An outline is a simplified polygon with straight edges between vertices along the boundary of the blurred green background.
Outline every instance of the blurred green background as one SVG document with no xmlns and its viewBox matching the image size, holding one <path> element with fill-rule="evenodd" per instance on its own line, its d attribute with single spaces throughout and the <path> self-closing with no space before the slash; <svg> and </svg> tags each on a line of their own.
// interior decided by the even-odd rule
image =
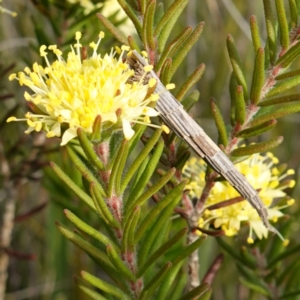
<svg viewBox="0 0 300 300">
<path fill-rule="evenodd" d="M 80 215 L 88 213 L 71 193 L 53 175 L 46 165 L 47 161 L 54 160 L 74 177 L 79 176 L 73 166 L 69 165 L 65 154 L 58 146 L 59 140 L 45 140 L 42 134 L 24 135 L 25 124 L 17 123 L 5 124 L 6 118 L 12 114 L 20 116 L 26 111 L 25 102 L 23 98 L 24 89 L 19 87 L 17 81 L 9 82 L 7 78 L 10 73 L 19 71 L 35 62 L 41 63 L 38 50 L 41 44 L 57 44 L 66 54 L 70 44 L 74 43 L 74 33 L 78 30 L 83 32 L 82 44 L 96 39 L 100 30 L 106 31 L 97 18 L 94 12 L 101 12 L 124 31 L 126 35 L 133 34 L 134 30 L 130 23 L 120 13 L 117 0 L 103 1 L 93 1 L 100 4 L 97 10 L 85 16 L 80 5 L 70 5 L 67 1 L 17 0 L 6 0 L 0 4 L 16 12 L 18 16 L 14 18 L 5 14 L 0 14 L 0 95 L 1 165 L 9 165 L 9 172 L 2 172 L 1 176 L 0 213 L 4 212 L 5 183 L 12 182 L 14 187 L 16 216 L 12 237 L 11 248 L 19 253 L 10 254 L 9 273 L 6 300 L 37 299 L 63 300 L 68 299 L 86 299 L 76 288 L 71 277 L 83 268 L 98 272 L 89 258 L 80 250 L 72 245 L 61 236 L 55 226 L 56 219 L 66 223 L 63 217 L 62 208 L 73 207 Z M 200 101 L 191 112 L 208 134 L 216 141 L 217 133 L 209 108 L 209 98 L 214 96 L 222 111 L 225 119 L 229 124 L 229 113 L 230 103 L 228 86 L 231 69 L 226 47 L 226 38 L 229 33 L 234 37 L 250 83 L 252 77 L 254 53 L 250 38 L 249 19 L 251 15 L 255 14 L 261 27 L 262 39 L 266 38 L 262 1 L 201 0 L 191 0 L 173 31 L 173 38 L 187 25 L 195 26 L 201 21 L 206 21 L 205 29 L 200 40 L 191 51 L 187 59 L 175 75 L 173 82 L 178 85 L 201 63 L 205 63 L 207 69 L 197 87 L 201 94 Z M 284 142 L 273 152 L 278 158 L 296 171 L 295 180 L 298 181 L 300 156 L 299 151 L 299 113 L 279 120 L 278 126 L 269 133 L 263 136 L 261 140 L 280 135 L 284 136 Z M 251 294 L 239 283 L 237 270 L 231 259 L 225 255 L 224 263 L 215 280 L 213 299 L 251 299 Z M 201 274 L 205 273 L 209 265 L 220 251 L 214 238 L 209 238 L 201 249 Z M 299 225 L 297 221 L 299 214 L 299 183 L 295 188 L 287 192 L 296 199 L 296 203 L 290 210 L 293 220 L 288 238 L 299 242 Z M 100 51 L 107 52 L 111 47 L 119 44 L 106 32 L 106 38 L 101 42 Z M 166 7 L 170 5 L 171 0 L 162 0 Z M 300 287 L 300 279 L 294 285 Z"/>
</svg>

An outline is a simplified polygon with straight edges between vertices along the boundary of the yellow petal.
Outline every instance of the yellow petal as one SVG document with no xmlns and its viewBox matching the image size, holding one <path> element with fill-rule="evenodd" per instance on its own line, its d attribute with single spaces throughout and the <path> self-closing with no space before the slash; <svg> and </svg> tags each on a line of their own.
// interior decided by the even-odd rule
<svg viewBox="0 0 300 300">
<path fill-rule="evenodd" d="M 71 140 L 77 136 L 77 132 L 76 128 L 71 128 L 67 129 L 64 133 L 62 137 L 62 141 L 60 145 L 63 146 L 65 145 Z"/>
<path fill-rule="evenodd" d="M 122 122 L 124 135 L 126 140 L 130 140 L 132 136 L 133 136 L 135 132 L 134 131 L 131 127 L 130 122 L 129 122 L 125 119 L 123 119 Z"/>
</svg>

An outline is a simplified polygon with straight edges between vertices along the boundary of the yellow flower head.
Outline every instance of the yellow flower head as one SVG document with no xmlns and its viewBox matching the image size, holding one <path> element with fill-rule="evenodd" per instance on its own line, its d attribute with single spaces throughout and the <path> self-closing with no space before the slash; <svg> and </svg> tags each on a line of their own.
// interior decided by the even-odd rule
<svg viewBox="0 0 300 300">
<path fill-rule="evenodd" d="M 250 228 L 248 243 L 253 243 L 254 241 L 252 236 L 254 231 L 258 239 L 267 238 L 268 234 L 268 230 L 264 225 L 255 209 L 246 200 L 226 206 L 222 206 L 221 202 L 235 198 L 240 197 L 239 193 L 226 181 L 217 181 L 212 189 L 205 205 L 206 210 L 199 221 L 199 226 L 203 228 L 207 228 L 212 224 L 217 228 L 224 230 L 226 236 L 231 236 L 236 235 L 240 229 L 242 223 L 247 223 Z M 286 180 L 287 176 L 294 174 L 292 169 L 285 171 L 278 167 L 278 159 L 268 152 L 267 155 L 254 154 L 247 159 L 235 165 L 238 171 L 242 173 L 252 186 L 258 191 L 261 199 L 268 211 L 268 218 L 275 223 L 283 214 L 280 210 L 295 203 L 293 199 L 289 199 L 284 190 L 289 187 L 294 187 L 295 181 L 290 179 Z M 201 159 L 191 158 L 186 164 L 183 169 L 183 175 L 190 180 L 188 186 L 190 196 L 199 198 L 205 184 L 206 163 Z M 275 200 L 287 199 L 286 205 L 276 207 Z"/>
<path fill-rule="evenodd" d="M 101 32 L 97 43 L 92 42 L 90 46 L 93 50 L 92 57 L 81 59 L 81 45 L 79 41 L 82 33 L 76 32 L 75 51 L 72 46 L 66 61 L 62 58 L 62 52 L 54 45 L 48 47 L 58 58 L 51 64 L 47 59 L 47 46 L 41 46 L 40 54 L 45 60 L 47 65 L 45 68 L 35 63 L 32 71 L 27 67 L 24 71 L 10 76 L 10 80 L 17 79 L 21 85 L 27 85 L 33 93 L 24 93 L 25 99 L 33 103 L 35 113 L 27 113 L 23 119 L 10 118 L 6 121 L 27 121 L 28 127 L 26 133 L 43 130 L 47 132 L 47 137 L 61 136 L 62 128 L 66 129 L 62 136 L 62 146 L 77 136 L 77 129 L 81 128 L 87 133 L 92 133 L 95 118 L 100 114 L 102 123 L 106 128 L 117 123 L 123 130 L 126 139 L 130 139 L 134 133 L 132 127 L 133 123 L 149 124 L 150 122 L 150 117 L 157 116 L 158 112 L 149 104 L 158 100 L 155 94 L 149 95 L 149 89 L 153 90 L 153 83 L 151 79 L 147 85 L 143 83 L 147 70 L 139 82 L 128 81 L 135 73 L 123 59 L 124 52 L 129 51 L 129 47 L 125 46 L 102 56 L 96 52 L 105 33 Z M 120 52 L 119 59 L 115 57 L 117 51 Z M 159 126 L 151 124 L 154 128 Z"/>
</svg>

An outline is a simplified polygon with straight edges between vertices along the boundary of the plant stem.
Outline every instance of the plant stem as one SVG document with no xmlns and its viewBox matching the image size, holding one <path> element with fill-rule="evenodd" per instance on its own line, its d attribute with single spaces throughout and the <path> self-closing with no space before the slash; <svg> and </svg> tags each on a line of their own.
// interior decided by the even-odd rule
<svg viewBox="0 0 300 300">
<path fill-rule="evenodd" d="M 15 202 L 15 190 L 11 184 L 7 184 L 7 185 L 4 189 L 6 194 L 6 198 L 3 204 L 3 212 L 1 228 L 0 237 L 0 299 L 4 299 L 5 295 L 6 286 L 6 282 L 8 274 L 7 273 L 7 269 L 9 262 L 9 255 L 5 251 L 5 249 L 9 248 L 11 240 L 11 234 L 13 230 L 14 224 Z"/>
<path fill-rule="evenodd" d="M 1 194 L 5 195 L 4 198 L 1 209 L 3 213 L 2 217 L 2 221 L 0 227 L 1 231 L 0 232 L 0 299 L 5 299 L 6 284 L 7 276 L 8 278 L 7 270 L 9 263 L 9 256 L 5 250 L 9 248 L 11 241 L 11 236 L 13 229 L 14 225 L 15 205 L 15 199 L 16 189 L 13 185 L 13 183 L 10 179 L 10 169 L 7 161 L 4 156 L 0 158 L 1 162 L 1 172 L 4 177 L 4 181 L 3 188 Z M 0 144 L 0 153 L 3 154 L 4 152 L 2 144 Z"/>
<path fill-rule="evenodd" d="M 200 269 L 199 258 L 198 250 L 196 250 L 189 256 L 188 265 L 188 274 L 189 278 L 188 283 L 188 291 L 189 291 L 195 288 L 200 285 L 199 270 Z M 187 237 L 187 241 L 188 245 L 189 245 L 196 241 L 199 237 L 196 233 L 195 229 L 194 230 L 190 230 Z M 198 218 L 197 220 L 195 215 L 195 218 L 191 218 L 195 221 L 191 222 L 191 219 L 189 219 L 190 223 L 189 222 L 189 226 L 193 226 L 193 228 L 197 228 L 198 222 Z"/>
</svg>

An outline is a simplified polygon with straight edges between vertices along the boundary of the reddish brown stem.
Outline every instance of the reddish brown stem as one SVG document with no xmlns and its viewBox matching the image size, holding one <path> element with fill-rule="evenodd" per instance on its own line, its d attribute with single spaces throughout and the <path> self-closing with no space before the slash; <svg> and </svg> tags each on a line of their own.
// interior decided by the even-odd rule
<svg viewBox="0 0 300 300">
<path fill-rule="evenodd" d="M 211 285 L 216 275 L 216 274 L 220 268 L 222 264 L 223 260 L 223 254 L 219 254 L 216 258 L 207 272 L 202 282 L 202 283 L 206 283 L 210 285 Z"/>
<path fill-rule="evenodd" d="M 211 190 L 213 187 L 215 183 L 214 181 L 215 179 L 218 175 L 215 171 L 206 182 L 201 195 L 197 202 L 197 203 L 195 207 L 196 213 L 197 213 L 199 217 L 198 220 L 203 212 L 205 203 L 209 195 Z"/>
<path fill-rule="evenodd" d="M 9 255 L 10 257 L 14 257 L 18 259 L 27 260 L 36 260 L 36 255 L 34 254 L 30 254 L 22 253 L 18 251 L 11 249 L 4 249 L 5 253 Z"/>
<path fill-rule="evenodd" d="M 17 222 L 21 222 L 31 217 L 35 214 L 39 212 L 43 209 L 45 208 L 48 203 L 46 202 L 44 203 L 43 203 L 35 207 L 26 213 L 25 213 L 21 215 L 19 215 L 14 218 L 14 222 L 17 223 Z"/>
</svg>

